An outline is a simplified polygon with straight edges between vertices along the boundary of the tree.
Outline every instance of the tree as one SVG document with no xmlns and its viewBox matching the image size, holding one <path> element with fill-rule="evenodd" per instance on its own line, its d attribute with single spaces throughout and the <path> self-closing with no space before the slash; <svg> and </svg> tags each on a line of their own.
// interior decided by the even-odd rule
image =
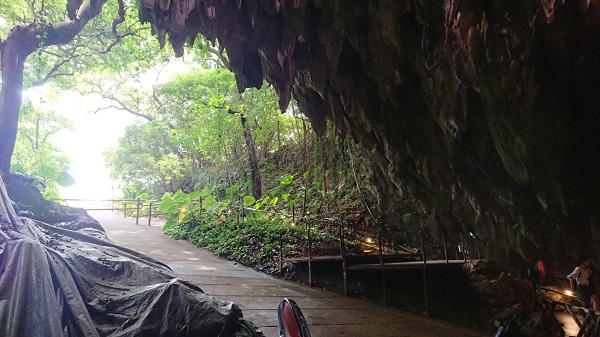
<svg viewBox="0 0 600 337">
<path fill-rule="evenodd" d="M 189 160 L 180 155 L 177 148 L 171 142 L 169 128 L 155 121 L 151 121 L 144 123 L 140 121 L 127 127 L 124 135 L 120 138 L 118 146 L 106 151 L 105 156 L 110 168 L 112 178 L 120 180 L 122 184 L 121 189 L 126 197 L 135 197 L 144 192 L 154 195 L 161 195 L 166 192 L 173 192 L 179 189 L 185 189 L 183 176 L 189 174 Z"/>
<path fill-rule="evenodd" d="M 66 8 L 61 1 L 32 2 L 27 6 L 10 2 L 0 5 L 1 9 L 10 16 L 15 25 L 4 40 L 0 40 L 0 69 L 2 73 L 2 86 L 0 90 L 0 174 L 9 172 L 16 139 L 19 113 L 22 101 L 22 94 L 24 87 L 24 72 L 26 61 L 35 51 L 48 46 L 60 46 L 69 43 L 80 33 L 88 22 L 100 14 L 108 0 L 68 0 Z M 124 5 L 123 0 L 118 0 L 118 16 L 112 24 L 116 33 L 116 26 L 123 19 L 124 11 Z M 30 8 L 29 12 L 22 18 L 20 13 L 22 8 Z M 59 63 L 56 69 L 61 68 Z"/>
<path fill-rule="evenodd" d="M 15 147 L 15 153 L 12 159 L 11 171 L 25 174 L 36 178 L 43 195 L 50 198 L 59 198 L 59 186 L 67 186 L 73 183 L 73 179 L 68 172 L 70 159 L 51 143 L 50 138 L 59 131 L 70 128 L 71 124 L 63 117 L 59 116 L 53 111 L 43 110 L 33 105 L 29 100 L 24 100 L 19 118 L 19 127 Z"/>
<path fill-rule="evenodd" d="M 148 190 L 150 180 L 166 188 L 162 190 L 174 192 L 171 187 L 178 187 L 177 183 L 165 184 L 166 179 L 158 179 L 152 174 L 146 175 L 145 167 L 156 167 L 156 173 L 166 169 L 172 170 L 176 168 L 182 174 L 179 188 L 188 191 L 195 186 L 201 189 L 213 184 L 229 183 L 232 175 L 243 177 L 252 174 L 253 191 L 258 197 L 261 193 L 260 160 L 266 158 L 267 154 L 290 142 L 293 138 L 290 119 L 279 112 L 276 95 L 272 88 L 265 86 L 260 90 L 251 89 L 241 94 L 237 93 L 234 75 L 225 68 L 200 69 L 192 73 L 175 76 L 166 83 L 156 86 L 151 94 L 146 96 L 120 91 L 129 95 L 118 100 L 117 106 L 124 102 L 122 109 L 139 116 L 143 114 L 147 122 L 127 130 L 118 147 L 111 152 L 109 161 L 114 177 Z M 127 97 L 137 98 L 130 103 Z M 142 152 L 149 155 L 142 157 Z M 157 192 L 160 188 L 150 190 Z M 178 176 L 173 170 L 173 176 Z"/>
</svg>

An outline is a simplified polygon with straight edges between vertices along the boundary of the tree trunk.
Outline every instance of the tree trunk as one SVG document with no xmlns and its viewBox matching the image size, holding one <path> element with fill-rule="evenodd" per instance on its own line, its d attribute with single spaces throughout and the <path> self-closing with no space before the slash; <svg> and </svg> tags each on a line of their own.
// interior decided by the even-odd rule
<svg viewBox="0 0 600 337">
<path fill-rule="evenodd" d="M 19 112 L 22 99 L 23 83 L 23 75 L 24 63 L 28 55 L 26 50 L 20 46 L 20 33 L 24 31 L 19 27 L 10 34 L 7 40 L 0 45 L 0 51 L 2 78 L 2 87 L 0 90 L 0 173 L 8 173 L 10 168 L 10 159 L 13 152 L 16 139 Z"/>
<path fill-rule="evenodd" d="M 253 197 L 257 199 L 262 196 L 262 187 L 261 178 L 259 170 L 258 160 L 255 143 L 245 117 L 241 116 L 241 122 L 244 129 L 244 136 L 248 151 L 251 169 L 252 189 Z"/>
<path fill-rule="evenodd" d="M 72 20 L 68 19 L 59 23 L 42 25 L 38 23 L 14 27 L 5 41 L 0 41 L 0 54 L 2 77 L 2 87 L 0 91 L 0 173 L 9 173 L 12 155 L 16 139 L 19 112 L 22 100 L 23 84 L 23 75 L 25 60 L 38 48 L 42 46 L 59 45 L 69 43 L 83 28 L 88 22 L 99 14 L 107 0 L 90 0 L 81 3 L 78 10 L 71 12 L 77 13 L 77 17 Z M 78 1 L 68 1 L 70 6 Z"/>
</svg>

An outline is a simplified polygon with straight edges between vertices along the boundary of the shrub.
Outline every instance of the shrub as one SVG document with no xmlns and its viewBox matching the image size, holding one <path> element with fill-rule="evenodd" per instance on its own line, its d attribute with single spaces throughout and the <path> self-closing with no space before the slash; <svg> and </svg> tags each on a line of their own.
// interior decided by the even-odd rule
<svg viewBox="0 0 600 337">
<path fill-rule="evenodd" d="M 283 254 L 287 254 L 296 247 L 306 236 L 306 231 L 304 227 L 296 227 L 289 219 L 279 216 L 268 216 L 253 211 L 241 220 L 236 217 L 215 216 L 208 213 L 200 213 L 189 216 L 187 222 L 181 222 L 165 230 L 168 234 L 174 238 L 186 239 L 196 245 L 207 249 L 219 256 L 253 267 L 264 265 L 277 259 L 282 248 Z"/>
</svg>

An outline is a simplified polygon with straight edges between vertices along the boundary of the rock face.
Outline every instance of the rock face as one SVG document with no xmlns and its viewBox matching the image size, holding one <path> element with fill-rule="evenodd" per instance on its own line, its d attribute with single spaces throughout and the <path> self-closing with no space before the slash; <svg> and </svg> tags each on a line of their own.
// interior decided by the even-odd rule
<svg viewBox="0 0 600 337">
<path fill-rule="evenodd" d="M 151 23 L 163 44 L 167 36 L 177 54 L 182 55 L 184 43 L 202 34 L 226 50 L 240 90 L 260 86 L 265 78 L 279 92 L 281 109 L 285 109 L 293 96 L 317 132 L 323 132 L 328 119 L 362 146 L 372 159 L 372 176 L 387 226 L 400 229 L 423 228 L 433 235 L 474 232 L 481 240 L 482 255 L 514 265 L 545 258 L 550 273 L 562 276 L 569 271 L 581 251 L 598 257 L 600 182 L 597 176 L 600 168 L 599 116 L 600 98 L 600 0 L 492 0 L 431 0 L 140 0 L 140 19 Z"/>
<path fill-rule="evenodd" d="M 85 209 L 81 208 L 60 205 L 56 202 L 47 200 L 43 197 L 39 190 L 31 179 L 19 174 L 9 174 L 2 177 L 10 200 L 14 203 L 13 207 L 18 211 L 18 215 L 26 217 L 55 226 L 72 230 L 77 230 L 85 228 L 90 228 L 104 233 L 104 230 L 97 220 L 88 215 Z"/>
</svg>

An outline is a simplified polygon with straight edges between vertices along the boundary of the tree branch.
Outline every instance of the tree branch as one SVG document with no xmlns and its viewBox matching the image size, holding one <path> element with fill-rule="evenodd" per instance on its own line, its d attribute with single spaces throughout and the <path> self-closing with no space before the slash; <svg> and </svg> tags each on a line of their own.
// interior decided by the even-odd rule
<svg viewBox="0 0 600 337">
<path fill-rule="evenodd" d="M 106 110 L 114 109 L 118 110 L 125 111 L 135 116 L 140 117 L 149 121 L 153 121 L 156 120 L 152 117 L 136 111 L 126 106 L 120 104 L 116 105 L 110 105 L 99 108 L 90 112 L 95 113 L 97 113 Z M 114 99 L 112 100 L 116 101 L 118 104 L 118 100 Z"/>
<path fill-rule="evenodd" d="M 23 136 L 29 141 L 32 148 L 33 149 L 35 149 L 35 142 L 33 138 L 29 135 L 25 133 L 22 133 Z"/>
<path fill-rule="evenodd" d="M 51 79 L 61 76 L 71 76 L 75 73 L 59 73 L 58 70 L 65 64 L 79 57 L 79 56 L 69 52 L 68 57 L 67 57 L 54 64 L 50 71 L 41 79 L 31 84 L 34 86 L 40 86 L 44 84 Z"/>
<path fill-rule="evenodd" d="M 112 23 L 112 29 L 113 35 L 118 36 L 117 26 L 122 23 L 125 22 L 125 12 L 126 14 L 125 6 L 123 0 L 118 0 L 118 5 L 119 9 L 118 10 L 118 14 L 117 18 L 114 19 Z"/>
<path fill-rule="evenodd" d="M 119 44 L 122 39 L 128 36 L 132 36 L 136 34 L 135 33 L 131 31 L 128 32 L 122 34 L 116 35 L 115 34 L 115 39 L 109 44 L 103 48 L 99 50 L 100 55 L 101 54 L 105 54 L 111 51 L 115 46 Z"/>
<path fill-rule="evenodd" d="M 68 19 L 58 23 L 46 25 L 47 26 L 37 25 L 39 33 L 47 33 L 44 40 L 40 37 L 38 43 L 41 42 L 45 45 L 60 45 L 68 43 L 80 32 L 87 23 L 101 12 L 103 6 L 109 0 L 90 0 L 84 2 L 80 5 L 75 19 L 73 20 Z M 45 36 L 42 34 L 39 36 Z"/>
<path fill-rule="evenodd" d="M 117 17 L 113 21 L 111 27 L 112 35 L 114 36 L 114 40 L 109 44 L 99 51 L 101 55 L 110 52 L 112 48 L 119 44 L 122 39 L 128 36 L 132 36 L 136 34 L 136 32 L 145 28 L 140 29 L 136 30 L 129 30 L 123 33 L 118 33 L 118 26 L 124 22 L 125 22 L 125 16 L 127 8 L 125 5 L 123 0 L 118 0 L 118 13 Z"/>
</svg>

